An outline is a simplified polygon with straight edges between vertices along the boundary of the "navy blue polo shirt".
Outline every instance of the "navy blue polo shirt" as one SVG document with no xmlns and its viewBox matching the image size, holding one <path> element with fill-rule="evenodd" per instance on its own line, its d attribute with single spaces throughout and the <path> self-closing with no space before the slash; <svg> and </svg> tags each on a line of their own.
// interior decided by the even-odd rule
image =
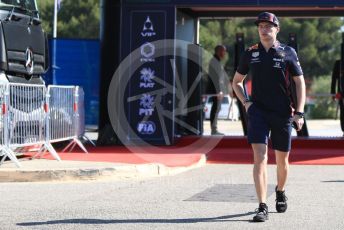
<svg viewBox="0 0 344 230">
<path fill-rule="evenodd" d="M 237 72 L 243 75 L 250 74 L 252 79 L 252 97 L 251 99 L 256 106 L 267 111 L 275 112 L 282 116 L 290 116 L 292 112 L 291 85 L 292 77 L 303 75 L 302 69 L 295 51 L 292 47 L 282 44 L 277 41 L 271 49 L 267 52 L 261 43 L 255 45 L 246 50 L 242 56 L 238 66 Z"/>
</svg>

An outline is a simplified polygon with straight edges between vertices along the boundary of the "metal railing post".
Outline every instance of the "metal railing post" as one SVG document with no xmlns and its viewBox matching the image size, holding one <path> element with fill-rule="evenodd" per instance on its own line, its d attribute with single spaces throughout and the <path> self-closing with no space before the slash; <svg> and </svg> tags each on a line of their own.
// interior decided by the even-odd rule
<svg viewBox="0 0 344 230">
<path fill-rule="evenodd" d="M 77 86 L 74 88 L 73 101 L 73 114 L 74 126 L 73 124 L 74 132 L 74 136 L 73 140 L 61 151 L 63 152 L 67 151 L 69 148 L 69 151 L 72 151 L 77 144 L 85 153 L 88 153 L 87 149 L 85 147 L 79 138 L 79 121 L 80 117 L 79 112 L 79 86 Z"/>
<path fill-rule="evenodd" d="M 10 88 L 8 84 L 6 84 L 3 97 L 2 109 L 3 123 L 3 138 L 4 136 L 3 144 L 4 144 L 2 148 L 3 157 L 0 163 L 0 165 L 2 164 L 7 157 L 12 161 L 14 162 L 17 167 L 21 167 L 21 165 L 17 158 L 15 154 L 10 148 L 10 137 L 9 135 L 10 131 L 10 127 L 11 129 L 9 122 L 10 122 L 9 117 L 9 112 L 8 108 L 9 106 L 9 102 Z"/>
</svg>

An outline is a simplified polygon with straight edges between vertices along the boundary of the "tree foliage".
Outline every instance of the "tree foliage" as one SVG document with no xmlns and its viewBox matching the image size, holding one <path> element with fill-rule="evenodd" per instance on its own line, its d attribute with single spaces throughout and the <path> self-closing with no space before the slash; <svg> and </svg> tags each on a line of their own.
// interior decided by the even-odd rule
<svg viewBox="0 0 344 230">
<path fill-rule="evenodd" d="M 312 79 L 319 76 L 330 75 L 334 61 L 340 58 L 341 30 L 343 23 L 341 18 L 334 17 L 330 18 L 317 18 L 305 19 L 281 18 L 281 30 L 277 38 L 283 43 L 288 43 L 289 33 L 295 33 L 297 36 L 299 52 L 299 56 L 304 72 L 306 78 Z M 201 20 L 200 33 L 200 44 L 211 53 L 217 44 L 223 44 L 228 46 L 230 55 L 234 55 L 234 46 L 236 33 L 244 33 L 245 37 L 245 42 L 247 47 L 256 43 L 259 41 L 258 33 L 257 29 L 252 20 L 247 20 L 239 18 L 224 20 Z M 231 76 L 234 72 L 233 68 L 234 56 L 229 56 L 229 61 L 226 69 L 230 71 Z"/>
<path fill-rule="evenodd" d="M 67 38 L 88 38 L 97 39 L 99 36 L 99 27 L 100 19 L 99 0 L 62 0 L 62 6 L 58 12 L 57 35 L 58 37 Z M 39 9 L 44 29 L 52 37 L 53 29 L 54 0 L 37 0 L 37 4 Z"/>
<path fill-rule="evenodd" d="M 331 99 L 333 98 L 329 97 L 325 97 L 319 96 L 321 97 L 317 97 L 311 98 L 312 103 L 308 103 L 308 117 L 312 119 L 333 119 L 336 117 L 337 109 L 337 102 Z M 315 78 L 311 87 L 312 94 L 316 95 L 317 94 L 324 94 L 328 93 L 331 85 L 331 80 L 332 79 L 327 76 L 320 76 L 316 78 Z"/>
</svg>

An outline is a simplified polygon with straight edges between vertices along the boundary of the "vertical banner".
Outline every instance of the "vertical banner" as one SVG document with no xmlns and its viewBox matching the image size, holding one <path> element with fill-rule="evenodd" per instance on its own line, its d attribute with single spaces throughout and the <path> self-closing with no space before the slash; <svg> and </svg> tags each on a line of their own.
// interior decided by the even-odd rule
<svg viewBox="0 0 344 230">
<path fill-rule="evenodd" d="M 131 64 L 127 73 L 128 79 L 121 81 L 127 84 L 123 84 L 125 95 L 123 102 L 127 124 L 127 131 L 126 135 L 127 144 L 134 143 L 144 143 L 160 145 L 169 145 L 173 144 L 174 129 L 174 117 L 173 113 L 174 97 L 173 93 L 174 87 L 174 55 L 170 52 L 175 50 L 171 45 L 171 41 L 167 45 L 166 39 L 174 39 L 175 21 L 175 17 L 174 8 L 169 7 L 157 8 L 147 10 L 140 7 L 125 7 L 123 18 L 125 19 L 122 25 L 126 28 L 123 32 L 121 44 L 122 54 L 122 58 L 129 58 Z"/>
</svg>

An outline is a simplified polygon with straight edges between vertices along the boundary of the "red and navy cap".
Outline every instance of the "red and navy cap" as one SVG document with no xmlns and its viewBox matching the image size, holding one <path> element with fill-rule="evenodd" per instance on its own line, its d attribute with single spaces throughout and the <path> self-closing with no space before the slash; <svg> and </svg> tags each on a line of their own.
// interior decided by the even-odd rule
<svg viewBox="0 0 344 230">
<path fill-rule="evenodd" d="M 279 26 L 279 21 L 277 17 L 272 13 L 268 12 L 263 12 L 259 14 L 255 22 L 256 26 L 257 24 L 257 27 L 260 22 L 268 22 L 274 24 L 275 26 Z"/>
</svg>

